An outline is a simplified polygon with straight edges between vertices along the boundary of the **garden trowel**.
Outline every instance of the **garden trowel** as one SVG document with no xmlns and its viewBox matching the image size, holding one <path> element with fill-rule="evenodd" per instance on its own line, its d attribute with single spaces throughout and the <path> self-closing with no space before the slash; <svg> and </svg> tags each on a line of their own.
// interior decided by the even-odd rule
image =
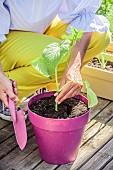
<svg viewBox="0 0 113 170">
<path fill-rule="evenodd" d="M 11 116 L 13 123 L 15 134 L 17 142 L 21 150 L 23 150 L 27 142 L 27 134 L 26 125 L 25 121 L 24 114 L 23 110 L 16 111 L 15 102 L 9 98 L 9 107 L 11 115 Z"/>
</svg>

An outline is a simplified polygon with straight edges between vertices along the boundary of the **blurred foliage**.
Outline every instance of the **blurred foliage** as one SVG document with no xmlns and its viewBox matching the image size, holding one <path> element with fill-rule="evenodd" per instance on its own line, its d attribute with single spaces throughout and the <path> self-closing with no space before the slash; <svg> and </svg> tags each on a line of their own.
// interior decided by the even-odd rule
<svg viewBox="0 0 113 170">
<path fill-rule="evenodd" d="M 97 10 L 97 14 L 103 15 L 107 18 L 110 23 L 110 30 L 112 34 L 112 39 L 113 37 L 113 0 L 102 0 L 102 3 L 98 11 Z"/>
</svg>

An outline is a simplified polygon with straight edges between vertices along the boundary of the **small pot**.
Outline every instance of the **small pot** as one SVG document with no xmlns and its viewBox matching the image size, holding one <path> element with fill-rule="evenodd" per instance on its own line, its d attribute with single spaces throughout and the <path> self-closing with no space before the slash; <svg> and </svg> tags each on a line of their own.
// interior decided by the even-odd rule
<svg viewBox="0 0 113 170">
<path fill-rule="evenodd" d="M 30 105 L 34 102 L 42 98 L 53 96 L 55 92 L 44 92 L 46 93 L 36 95 L 36 96 L 31 98 L 28 104 L 28 113 L 30 121 L 32 124 L 34 131 L 34 132 L 36 139 L 37 145 L 38 145 L 41 158 L 48 163 L 53 164 L 66 164 L 75 160 L 77 156 L 78 151 L 80 146 L 84 131 L 86 125 L 89 119 L 90 109 L 89 110 L 89 111 L 81 116 L 73 118 L 61 119 L 46 118 L 38 115 L 34 113 L 30 110 Z M 83 96 L 80 96 L 82 95 L 76 97 L 85 102 L 87 104 L 88 104 L 88 100 Z"/>
</svg>

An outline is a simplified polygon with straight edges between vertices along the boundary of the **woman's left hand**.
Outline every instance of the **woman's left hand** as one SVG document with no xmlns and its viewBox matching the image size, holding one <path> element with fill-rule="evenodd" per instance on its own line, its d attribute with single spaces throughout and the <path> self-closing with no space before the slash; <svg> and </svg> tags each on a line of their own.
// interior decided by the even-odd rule
<svg viewBox="0 0 113 170">
<path fill-rule="evenodd" d="M 80 94 L 81 90 L 81 89 L 83 86 L 82 78 L 81 75 L 80 71 L 77 70 L 77 72 L 74 71 L 74 74 L 72 70 L 70 72 L 69 70 L 65 72 L 61 80 L 60 84 L 60 88 L 62 88 L 65 84 L 69 82 L 70 83 L 66 85 L 56 98 L 55 101 L 56 102 L 59 104 L 64 101 L 64 100 L 75 96 L 79 94 Z"/>
</svg>

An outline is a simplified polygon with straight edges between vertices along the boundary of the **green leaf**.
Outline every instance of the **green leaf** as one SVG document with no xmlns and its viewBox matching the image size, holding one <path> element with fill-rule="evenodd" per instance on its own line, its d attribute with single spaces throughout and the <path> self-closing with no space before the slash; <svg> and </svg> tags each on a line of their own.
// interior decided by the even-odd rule
<svg viewBox="0 0 113 170">
<path fill-rule="evenodd" d="M 63 40 L 60 45 L 61 52 L 64 53 L 69 52 L 70 48 L 71 41 L 67 39 L 65 40 Z"/>
<path fill-rule="evenodd" d="M 77 41 L 80 41 L 83 35 L 83 30 L 79 30 L 77 36 Z"/>
<path fill-rule="evenodd" d="M 71 30 L 73 39 L 73 47 L 76 43 L 76 41 L 80 41 L 81 37 L 82 39 L 83 34 L 83 30 L 81 30 L 77 31 L 74 27 L 71 26 Z"/>
<path fill-rule="evenodd" d="M 52 79 L 52 75 L 55 71 L 53 67 L 49 64 L 45 62 L 43 58 L 39 58 L 31 62 L 32 66 L 42 74 L 47 77 L 51 79 Z"/>
<path fill-rule="evenodd" d="M 96 104 L 97 106 L 98 100 L 96 94 L 93 92 L 88 81 L 85 81 L 85 84 L 87 91 L 88 105 L 89 108 L 94 107 Z"/>
<path fill-rule="evenodd" d="M 60 53 L 61 55 L 59 63 L 65 61 L 65 60 L 67 57 L 70 50 L 71 45 L 70 47 L 71 41 L 67 39 L 65 40 L 63 40 L 60 45 L 60 50 L 61 48 Z"/>
<path fill-rule="evenodd" d="M 46 46 L 46 47 L 43 51 L 42 56 L 44 60 L 55 68 L 58 64 L 60 60 L 61 54 L 60 56 L 60 52 L 61 48 L 60 50 L 60 44 L 55 42 L 56 43 L 52 43 Z"/>
<path fill-rule="evenodd" d="M 70 26 L 72 34 L 73 35 L 77 35 L 78 32 L 74 27 Z"/>
<path fill-rule="evenodd" d="M 73 40 L 73 36 L 71 35 L 62 35 L 62 39 L 64 39 Z"/>
</svg>

